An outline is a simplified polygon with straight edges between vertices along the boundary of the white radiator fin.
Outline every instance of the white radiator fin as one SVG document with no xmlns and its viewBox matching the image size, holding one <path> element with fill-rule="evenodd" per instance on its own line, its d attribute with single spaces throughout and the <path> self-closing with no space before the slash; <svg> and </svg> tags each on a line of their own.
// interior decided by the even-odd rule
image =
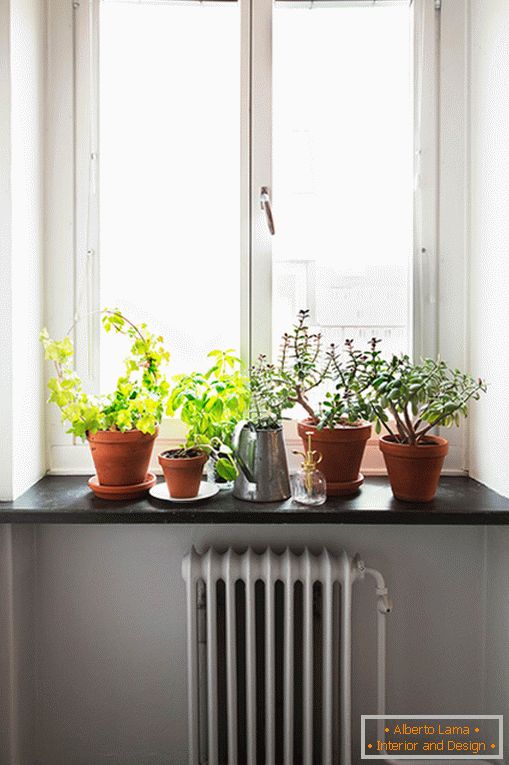
<svg viewBox="0 0 509 765">
<path fill-rule="evenodd" d="M 199 556 L 194 550 L 184 559 L 183 572 L 187 587 L 190 764 L 213 765 L 332 765 L 339 762 L 351 765 L 351 583 L 360 570 L 345 552 L 334 556 L 324 549 L 317 557 L 306 550 L 299 555 L 287 550 L 281 556 L 270 549 L 259 555 L 250 550 L 240 555 L 231 550 L 222 555 L 213 550 Z"/>
</svg>

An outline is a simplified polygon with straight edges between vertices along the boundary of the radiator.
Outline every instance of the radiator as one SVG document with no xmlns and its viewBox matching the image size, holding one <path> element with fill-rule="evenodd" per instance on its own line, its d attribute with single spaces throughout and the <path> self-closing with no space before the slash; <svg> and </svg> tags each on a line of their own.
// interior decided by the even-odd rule
<svg viewBox="0 0 509 765">
<path fill-rule="evenodd" d="M 391 608 L 382 574 L 366 567 L 357 555 L 353 559 L 344 552 L 336 556 L 325 550 L 315 556 L 306 549 L 299 555 L 287 549 L 282 555 L 268 549 L 260 555 L 249 549 L 240 555 L 230 549 L 222 555 L 212 549 L 201 555 L 193 549 L 184 559 L 182 568 L 187 590 L 189 761 L 191 765 L 331 765 L 351 765 L 351 607 L 353 582 L 367 574 L 375 578 L 378 615 L 378 662 L 377 711 L 383 715 L 385 706 L 385 616 Z"/>
</svg>

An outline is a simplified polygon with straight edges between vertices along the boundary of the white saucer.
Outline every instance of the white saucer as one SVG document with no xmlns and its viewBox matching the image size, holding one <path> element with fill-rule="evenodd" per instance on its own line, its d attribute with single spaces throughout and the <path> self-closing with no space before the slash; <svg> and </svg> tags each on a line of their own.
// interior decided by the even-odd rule
<svg viewBox="0 0 509 765">
<path fill-rule="evenodd" d="M 190 498 L 175 498 L 170 496 L 166 482 L 162 482 L 157 484 L 149 490 L 149 494 L 156 499 L 176 503 L 191 503 L 211 498 L 219 492 L 219 488 L 218 484 L 202 481 L 200 484 L 198 495 Z"/>
</svg>

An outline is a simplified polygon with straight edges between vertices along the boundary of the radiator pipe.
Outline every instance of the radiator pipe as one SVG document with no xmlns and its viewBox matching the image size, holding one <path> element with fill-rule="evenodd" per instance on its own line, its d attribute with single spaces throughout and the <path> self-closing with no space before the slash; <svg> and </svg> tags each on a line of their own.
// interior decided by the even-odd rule
<svg viewBox="0 0 509 765">
<path fill-rule="evenodd" d="M 386 712 L 386 617 L 393 609 L 393 604 L 388 594 L 388 590 L 383 576 L 378 570 L 366 567 L 358 553 L 353 560 L 356 573 L 362 580 L 366 575 L 375 579 L 375 590 L 377 597 L 377 696 L 376 715 L 383 716 Z M 377 735 L 379 740 L 384 741 L 385 737 L 385 723 L 381 719 L 377 721 Z"/>
</svg>

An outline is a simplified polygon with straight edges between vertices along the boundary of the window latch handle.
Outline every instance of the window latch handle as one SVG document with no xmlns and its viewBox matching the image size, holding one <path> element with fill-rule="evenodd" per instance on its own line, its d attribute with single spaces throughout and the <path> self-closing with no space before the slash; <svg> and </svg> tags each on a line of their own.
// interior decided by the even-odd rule
<svg viewBox="0 0 509 765">
<path fill-rule="evenodd" d="M 271 205 L 270 192 L 268 186 L 262 186 L 260 190 L 260 201 L 261 209 L 265 211 L 267 225 L 271 235 L 275 235 L 275 228 L 273 215 Z"/>
</svg>

